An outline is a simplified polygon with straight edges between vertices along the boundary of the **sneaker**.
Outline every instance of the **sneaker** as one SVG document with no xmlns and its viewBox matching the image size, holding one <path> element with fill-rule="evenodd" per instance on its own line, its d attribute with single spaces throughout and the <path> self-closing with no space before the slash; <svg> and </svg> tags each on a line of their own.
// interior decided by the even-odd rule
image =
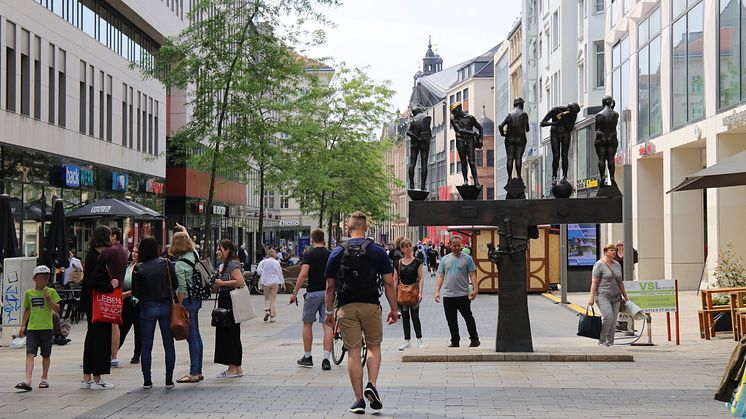
<svg viewBox="0 0 746 419">
<path fill-rule="evenodd" d="M 322 370 L 326 371 L 331 370 L 331 365 L 329 359 L 323 359 L 321 366 Z"/>
<path fill-rule="evenodd" d="M 349 408 L 350 413 L 351 412 L 357 414 L 364 414 L 366 405 L 364 399 L 361 399 L 357 401 Z"/>
<path fill-rule="evenodd" d="M 411 348 L 411 344 L 410 340 L 405 340 L 405 343 L 401 345 L 398 349 L 399 351 L 403 351 L 406 349 Z"/>
<path fill-rule="evenodd" d="M 116 359 L 112 359 L 110 365 L 113 368 L 118 368 L 119 364 L 119 360 L 115 358 Z"/>
<path fill-rule="evenodd" d="M 365 398 L 367 398 L 371 408 L 375 410 L 380 410 L 383 406 L 375 386 L 371 383 L 369 381 L 365 388 L 363 393 Z"/>
<path fill-rule="evenodd" d="M 423 339 L 417 339 L 417 348 L 424 348 L 425 346 L 422 340 Z"/>
<path fill-rule="evenodd" d="M 605 346 L 608 347 L 614 346 L 613 345 L 613 343 L 609 342 L 606 342 Z"/>
<path fill-rule="evenodd" d="M 92 381 L 88 381 L 82 380 L 80 382 L 80 389 L 91 389 L 91 387 Z"/>
<path fill-rule="evenodd" d="M 165 387 L 168 388 L 173 388 L 175 385 L 172 379 L 166 379 L 165 382 Z"/>
<path fill-rule="evenodd" d="M 139 356 L 133 356 L 130 361 L 130 364 L 139 364 L 140 360 Z"/>
<path fill-rule="evenodd" d="M 448 345 L 448 348 L 458 348 L 460 346 L 459 343 L 452 343 Z"/>
<path fill-rule="evenodd" d="M 114 389 L 116 385 L 109 383 L 106 382 L 102 380 L 98 382 L 92 382 L 90 386 L 91 390 L 105 390 Z"/>
<path fill-rule="evenodd" d="M 478 340 L 472 340 L 469 346 L 470 347 L 479 347 L 481 344 L 482 343 Z"/>
<path fill-rule="evenodd" d="M 153 385 L 151 380 L 144 380 L 143 387 L 145 389 L 151 389 Z"/>
<path fill-rule="evenodd" d="M 275 316 L 271 316 L 269 321 L 271 322 L 269 323 L 274 323 L 276 321 L 276 317 Z"/>
<path fill-rule="evenodd" d="M 313 361 L 312 356 L 308 357 L 303 356 L 302 358 L 297 361 L 297 365 L 302 367 L 306 367 L 308 368 L 313 367 Z"/>
</svg>

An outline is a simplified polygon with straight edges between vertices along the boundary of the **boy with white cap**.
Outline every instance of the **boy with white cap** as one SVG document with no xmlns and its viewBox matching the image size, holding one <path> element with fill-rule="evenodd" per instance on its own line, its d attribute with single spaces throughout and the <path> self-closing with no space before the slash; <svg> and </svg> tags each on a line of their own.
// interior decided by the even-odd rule
<svg viewBox="0 0 746 419">
<path fill-rule="evenodd" d="M 53 325 L 52 312 L 59 312 L 59 304 L 60 298 L 56 290 L 47 286 L 51 270 L 46 266 L 40 265 L 33 270 L 33 279 L 35 283 L 35 287 L 26 291 L 24 295 L 23 304 L 24 310 L 22 324 L 19 331 L 20 337 L 26 336 L 26 357 L 25 380 L 17 384 L 15 388 L 26 392 L 32 390 L 31 381 L 35 358 L 39 349 L 41 350 L 42 362 L 43 369 L 39 388 L 48 388 L 48 375 L 53 337 Z"/>
</svg>

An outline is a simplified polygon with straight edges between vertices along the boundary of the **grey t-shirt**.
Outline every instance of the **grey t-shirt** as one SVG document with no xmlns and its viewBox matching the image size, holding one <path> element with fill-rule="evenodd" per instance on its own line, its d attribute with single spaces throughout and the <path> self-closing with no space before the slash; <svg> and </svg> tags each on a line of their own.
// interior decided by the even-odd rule
<svg viewBox="0 0 746 419">
<path fill-rule="evenodd" d="M 437 272 L 444 274 L 444 283 L 441 295 L 443 297 L 460 297 L 469 295 L 469 272 L 476 272 L 476 267 L 472 258 L 468 255 L 462 252 L 457 258 L 453 253 L 447 255 L 442 258 Z"/>
<path fill-rule="evenodd" d="M 612 261 L 607 265 L 603 260 L 599 260 L 594 265 L 592 272 L 592 278 L 599 278 L 597 290 L 597 294 L 603 295 L 607 297 L 614 298 L 621 296 L 620 284 L 622 280 L 622 270 L 620 265 L 617 261 Z"/>
</svg>

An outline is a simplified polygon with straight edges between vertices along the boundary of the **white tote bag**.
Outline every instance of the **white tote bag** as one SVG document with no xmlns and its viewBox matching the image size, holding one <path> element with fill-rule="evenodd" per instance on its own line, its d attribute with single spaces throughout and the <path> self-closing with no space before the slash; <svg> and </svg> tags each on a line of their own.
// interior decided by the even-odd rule
<svg viewBox="0 0 746 419">
<path fill-rule="evenodd" d="M 243 286 L 243 287 L 230 291 L 230 295 L 232 304 L 232 310 L 235 323 L 239 323 L 253 319 L 257 317 L 255 312 L 251 303 L 249 287 Z"/>
</svg>

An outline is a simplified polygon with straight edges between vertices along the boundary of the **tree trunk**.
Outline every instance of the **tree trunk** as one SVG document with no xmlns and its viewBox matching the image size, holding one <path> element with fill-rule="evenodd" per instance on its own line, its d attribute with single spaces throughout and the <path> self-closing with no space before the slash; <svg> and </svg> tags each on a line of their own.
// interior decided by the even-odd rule
<svg viewBox="0 0 746 419">
<path fill-rule="evenodd" d="M 259 218 L 257 232 L 257 251 L 259 248 L 259 246 L 264 246 L 263 235 L 264 218 L 266 209 L 264 204 L 265 186 L 264 165 L 260 163 L 259 168 L 259 185 L 260 205 Z M 257 259 L 256 263 L 260 262 Z"/>
<path fill-rule="evenodd" d="M 329 239 L 328 242 L 329 249 L 332 249 L 332 243 L 333 231 L 333 226 L 334 218 L 333 213 L 330 213 L 328 227 L 328 235 Z"/>
<path fill-rule="evenodd" d="M 323 229 L 323 224 L 325 205 L 325 194 L 326 193 L 322 192 L 319 205 L 319 223 L 318 227 L 319 229 Z"/>
</svg>

